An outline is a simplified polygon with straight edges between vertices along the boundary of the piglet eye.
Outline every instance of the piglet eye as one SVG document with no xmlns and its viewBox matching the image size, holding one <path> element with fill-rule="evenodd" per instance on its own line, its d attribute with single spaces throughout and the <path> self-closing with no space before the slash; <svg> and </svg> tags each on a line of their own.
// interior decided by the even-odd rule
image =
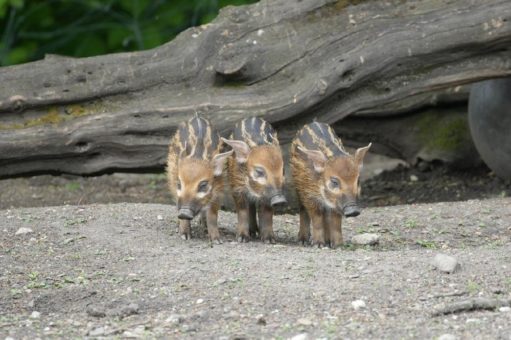
<svg viewBox="0 0 511 340">
<path fill-rule="evenodd" d="M 208 181 L 204 180 L 205 181 L 201 181 L 198 186 L 198 191 L 201 192 L 207 192 L 208 188 Z"/>
<path fill-rule="evenodd" d="M 331 177 L 330 179 L 330 183 L 331 187 L 335 189 L 340 187 L 340 183 L 338 179 L 334 177 Z"/>
<path fill-rule="evenodd" d="M 265 173 L 264 169 L 260 168 L 261 167 L 256 167 L 254 170 L 255 177 L 256 177 L 260 178 L 265 177 Z"/>
</svg>

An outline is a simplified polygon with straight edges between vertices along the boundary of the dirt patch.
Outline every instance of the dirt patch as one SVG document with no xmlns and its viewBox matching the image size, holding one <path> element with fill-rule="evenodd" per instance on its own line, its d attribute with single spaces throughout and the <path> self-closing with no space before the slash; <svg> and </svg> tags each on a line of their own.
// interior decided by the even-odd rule
<svg viewBox="0 0 511 340">
<path fill-rule="evenodd" d="M 118 204 L 16 209 L 0 211 L 0 335 L 16 338 L 104 336 L 108 337 L 251 338 L 287 338 L 303 334 L 313 338 L 433 338 L 448 333 L 461 338 L 506 338 L 511 330 L 511 314 L 506 308 L 433 316 L 437 308 L 474 297 L 485 297 L 500 300 L 511 299 L 511 198 L 489 200 L 371 208 L 355 219 L 347 219 L 344 228 L 345 247 L 336 250 L 302 247 L 295 242 L 299 217 L 292 215 L 277 216 L 274 223 L 279 244 L 269 245 L 256 241 L 245 244 L 234 242 L 235 215 L 223 212 L 219 221 L 225 243 L 211 248 L 204 231 L 194 224 L 194 239 L 184 242 L 175 232 L 175 208 L 168 205 L 142 204 Z M 434 269 L 431 263 L 438 251 L 458 258 L 462 268 L 454 274 L 444 274 Z M 371 232 L 380 236 L 380 245 L 356 247 L 350 241 L 355 234 Z M 355 309 L 351 303 L 360 299 L 365 306 Z M 28 234 L 15 235 L 21 228 L 32 229 Z"/>
<path fill-rule="evenodd" d="M 364 169 L 362 200 L 369 207 L 358 218 L 345 220 L 343 228 L 346 245 L 336 250 L 302 247 L 297 244 L 298 216 L 285 214 L 275 217 L 275 228 L 278 244 L 273 246 L 256 241 L 245 244 L 234 242 L 235 214 L 221 212 L 220 222 L 224 245 L 210 247 L 204 230 L 194 224 L 194 239 L 185 243 L 176 233 L 175 207 L 171 206 L 164 175 L 117 174 L 86 178 L 71 176 L 43 176 L 0 181 L 0 244 L 0 338 L 95 337 L 149 338 L 158 337 L 185 338 L 300 338 L 435 338 L 443 334 L 452 334 L 460 338 L 507 338 L 511 331 L 511 312 L 506 308 L 491 308 L 440 316 L 432 315 L 444 306 L 477 298 L 508 301 L 511 295 L 511 185 L 493 175 L 486 167 L 454 172 L 440 165 L 424 164 L 414 168 L 400 166 L 391 171 L 382 171 L 381 163 L 369 163 Z M 452 275 L 436 271 L 431 263 L 438 252 L 453 255 L 462 267 Z M 380 242 L 374 246 L 357 246 L 350 242 L 354 235 L 376 233 Z M 94 203 L 140 202 L 102 205 Z M 16 235 L 23 227 L 29 233 Z M 416 203 L 446 201 L 433 204 Z"/>
<path fill-rule="evenodd" d="M 393 167 L 399 162 L 378 160 L 364 165 L 361 200 L 363 205 L 371 207 L 413 203 L 422 203 L 505 197 L 511 196 L 511 183 L 498 178 L 486 166 L 459 171 L 450 169 L 440 164 L 424 164 L 418 167 L 408 167 L 400 165 L 391 170 L 382 171 L 389 166 Z M 94 177 L 66 176 L 41 176 L 0 180 L 0 209 L 23 207 L 37 207 L 55 205 L 79 205 L 99 203 L 158 203 L 167 204 L 172 201 L 167 186 L 165 174 L 115 174 Z M 292 196 L 292 189 L 288 187 L 288 196 Z M 291 209 L 286 212 L 296 212 Z"/>
</svg>

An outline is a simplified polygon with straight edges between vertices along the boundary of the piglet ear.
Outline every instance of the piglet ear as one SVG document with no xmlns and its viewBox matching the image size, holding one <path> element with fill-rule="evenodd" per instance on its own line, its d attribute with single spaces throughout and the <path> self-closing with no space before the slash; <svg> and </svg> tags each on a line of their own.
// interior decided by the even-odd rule
<svg viewBox="0 0 511 340">
<path fill-rule="evenodd" d="M 308 159 L 312 161 L 314 169 L 317 173 L 321 173 L 324 171 L 325 165 L 327 161 L 327 158 L 324 153 L 318 150 L 309 150 L 304 148 L 298 145 L 298 149 L 305 154 L 308 158 Z"/>
<path fill-rule="evenodd" d="M 222 137 L 222 141 L 233 148 L 234 151 L 236 156 L 236 161 L 239 163 L 246 163 L 250 152 L 250 148 L 246 142 L 238 140 L 228 140 Z"/>
<path fill-rule="evenodd" d="M 372 143 L 369 143 L 367 146 L 357 149 L 354 157 L 359 166 L 362 166 L 364 157 L 369 149 L 371 147 Z"/>
<path fill-rule="evenodd" d="M 223 171 L 226 160 L 232 155 L 233 151 L 234 150 L 231 150 L 224 153 L 221 153 L 214 156 L 212 160 L 213 172 L 214 176 L 216 177 L 221 176 Z"/>
<path fill-rule="evenodd" d="M 187 154 L 187 141 L 186 143 L 185 141 L 184 146 L 180 152 L 179 155 L 178 159 L 180 160 L 186 158 Z"/>
</svg>

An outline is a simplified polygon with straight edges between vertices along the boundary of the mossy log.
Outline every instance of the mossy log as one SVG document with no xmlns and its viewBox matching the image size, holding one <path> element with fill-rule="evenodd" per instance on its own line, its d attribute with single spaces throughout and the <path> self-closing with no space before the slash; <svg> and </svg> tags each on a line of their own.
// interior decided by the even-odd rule
<svg viewBox="0 0 511 340">
<path fill-rule="evenodd" d="M 180 122 L 197 113 L 207 116 L 223 134 L 227 134 L 235 121 L 253 115 L 263 116 L 279 130 L 283 143 L 289 142 L 298 126 L 313 119 L 339 125 L 343 118 L 350 115 L 381 117 L 409 111 L 430 103 L 432 93 L 450 87 L 456 93 L 461 85 L 480 80 L 511 75 L 511 2 L 506 0 L 452 1 L 431 0 L 403 1 L 264 0 L 251 6 L 225 8 L 211 24 L 186 30 L 171 42 L 151 50 L 78 59 L 54 56 L 32 63 L 0 69 L 0 177 L 37 173 L 59 173 L 92 174 L 114 171 L 143 171 L 163 168 L 169 137 Z M 400 149 L 400 144 L 391 142 L 391 148 Z"/>
</svg>

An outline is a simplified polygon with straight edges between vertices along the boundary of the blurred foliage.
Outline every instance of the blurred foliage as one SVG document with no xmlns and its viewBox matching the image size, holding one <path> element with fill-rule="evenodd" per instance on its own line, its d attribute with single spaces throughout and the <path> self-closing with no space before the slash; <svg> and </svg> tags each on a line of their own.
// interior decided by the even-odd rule
<svg viewBox="0 0 511 340">
<path fill-rule="evenodd" d="M 178 33 L 189 27 L 204 24 L 215 18 L 220 8 L 229 5 L 240 5 L 258 2 L 254 0 L 85 0 L 0 0 L 0 65 L 8 65 L 22 63 L 43 58 L 47 53 L 79 57 L 84 57 L 115 52 L 139 50 L 155 47 L 173 39 Z"/>
</svg>

